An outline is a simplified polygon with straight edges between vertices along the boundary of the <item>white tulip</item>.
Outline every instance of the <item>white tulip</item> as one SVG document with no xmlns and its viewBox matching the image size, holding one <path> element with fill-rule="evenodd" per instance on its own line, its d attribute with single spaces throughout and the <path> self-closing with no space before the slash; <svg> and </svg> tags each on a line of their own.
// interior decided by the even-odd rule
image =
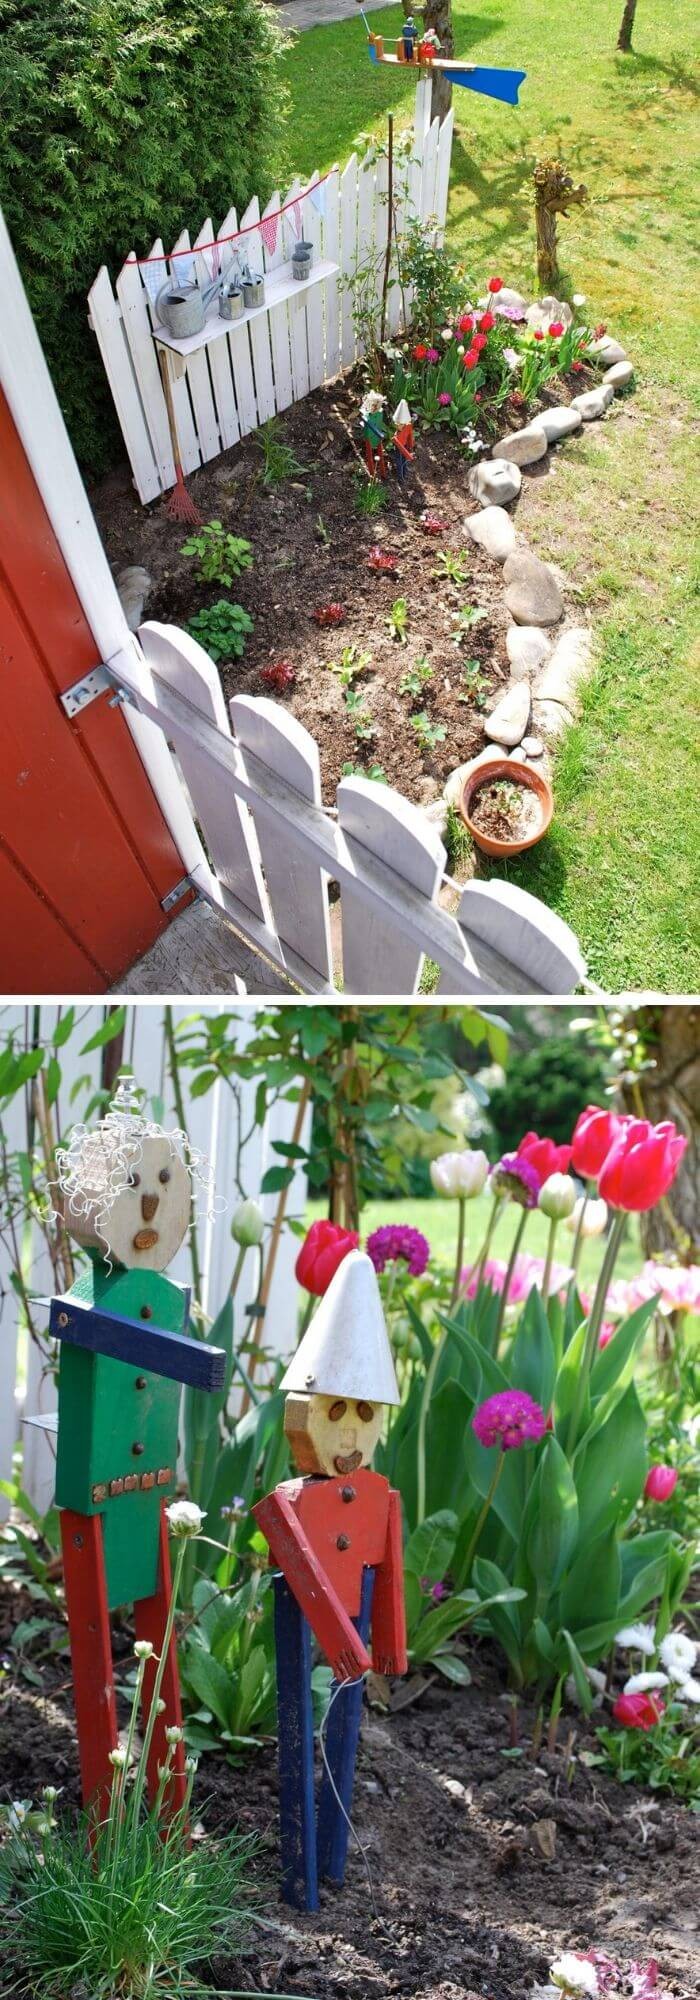
<svg viewBox="0 0 700 2000">
<path fill-rule="evenodd" d="M 446 1152 L 430 1163 L 430 1177 L 435 1192 L 447 1198 L 458 1199 L 470 1199 L 482 1194 L 489 1172 L 489 1162 L 484 1152 L 466 1150 L 462 1152 Z"/>
<path fill-rule="evenodd" d="M 563 1173 L 553 1173 L 544 1182 L 539 1193 L 538 1208 L 552 1221 L 561 1221 L 571 1215 L 576 1201 L 576 1190 L 574 1181 L 571 1176 Z"/>
<path fill-rule="evenodd" d="M 608 1210 L 606 1202 L 601 1199 L 587 1199 L 581 1196 L 576 1202 L 571 1214 L 566 1219 L 565 1227 L 575 1235 L 580 1228 L 580 1233 L 583 1238 L 592 1238 L 602 1235 L 606 1227 L 608 1218 Z"/>
<path fill-rule="evenodd" d="M 231 1234 L 235 1242 L 241 1247 L 253 1247 L 261 1242 L 265 1227 L 265 1218 L 257 1202 L 250 1198 L 238 1205 L 231 1222 Z"/>
</svg>

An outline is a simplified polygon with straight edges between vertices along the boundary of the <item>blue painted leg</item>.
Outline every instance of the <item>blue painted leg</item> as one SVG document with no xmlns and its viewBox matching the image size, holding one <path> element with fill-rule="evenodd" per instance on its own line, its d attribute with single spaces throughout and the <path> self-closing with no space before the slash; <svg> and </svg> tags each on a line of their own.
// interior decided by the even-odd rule
<svg viewBox="0 0 700 2000">
<path fill-rule="evenodd" d="M 311 1631 L 282 1574 L 274 1577 L 277 1674 L 280 1833 L 283 1899 L 293 1907 L 313 1911 L 319 1908 L 315 1828 L 314 1774 L 313 1766 L 314 1742 L 311 1690 Z"/>
<path fill-rule="evenodd" d="M 330 1710 L 324 1739 L 327 1758 L 335 1787 L 346 1813 L 351 1813 L 355 1766 L 362 1711 L 363 1683 L 359 1682 L 342 1688 Z M 346 1863 L 349 1828 L 330 1781 L 328 1770 L 324 1767 L 318 1811 L 317 1854 L 318 1875 L 342 1887 Z M 368 1643 L 374 1582 L 374 1570 L 365 1568 L 363 1575 L 360 1615 L 355 1622 L 363 1642 Z"/>
</svg>

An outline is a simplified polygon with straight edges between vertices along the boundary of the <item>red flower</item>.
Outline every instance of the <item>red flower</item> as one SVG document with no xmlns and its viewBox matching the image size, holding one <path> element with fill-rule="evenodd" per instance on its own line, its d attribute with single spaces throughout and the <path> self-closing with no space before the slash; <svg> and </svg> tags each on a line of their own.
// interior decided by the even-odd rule
<svg viewBox="0 0 700 2000">
<path fill-rule="evenodd" d="M 601 338 L 605 335 L 607 330 L 606 323 L 599 323 L 594 330 L 594 336 L 596 339 Z"/>
<path fill-rule="evenodd" d="M 664 1464 L 658 1464 L 651 1467 L 647 1475 L 644 1487 L 644 1497 L 658 1502 L 665 1502 L 672 1496 L 678 1481 L 678 1472 L 674 1467 Z"/>
<path fill-rule="evenodd" d="M 288 661 L 281 660 L 261 669 L 261 678 L 265 684 L 281 691 L 286 687 L 294 685 L 296 678 L 296 671 Z"/>
<path fill-rule="evenodd" d="M 374 546 L 370 552 L 367 562 L 367 566 L 380 573 L 396 575 L 398 567 L 397 558 L 388 552 L 383 551 L 379 546 Z"/>
<path fill-rule="evenodd" d="M 458 329 L 461 333 L 465 334 L 469 332 L 473 329 L 475 323 L 474 316 L 470 314 L 463 314 L 458 322 Z"/>
<path fill-rule="evenodd" d="M 413 348 L 413 358 L 418 361 L 421 362 L 426 359 L 428 352 L 427 346 L 419 343 Z"/>
<path fill-rule="evenodd" d="M 474 399 L 476 403 L 480 403 L 482 401 L 482 397 L 481 392 L 476 392 Z"/>
<path fill-rule="evenodd" d="M 527 1160 L 534 1168 L 542 1183 L 555 1173 L 566 1173 L 569 1167 L 572 1150 L 570 1146 L 557 1146 L 550 1138 L 540 1138 L 535 1132 L 528 1132 L 517 1146 L 517 1155 Z"/>
<path fill-rule="evenodd" d="M 494 294 L 498 293 L 503 287 L 503 280 L 497 276 L 493 276 L 488 282 L 488 288 L 489 293 Z"/>
<path fill-rule="evenodd" d="M 560 337 L 565 332 L 564 323 L 556 321 L 550 324 L 548 330 L 550 336 L 554 338 Z"/>
<path fill-rule="evenodd" d="M 424 533 L 437 536 L 448 532 L 449 523 L 425 509 L 420 516 L 420 525 Z"/>
<path fill-rule="evenodd" d="M 336 601 L 327 604 L 316 607 L 312 615 L 316 623 L 320 626 L 335 626 L 345 621 L 345 607 Z"/>
<path fill-rule="evenodd" d="M 462 365 L 468 370 L 471 370 L 478 365 L 479 357 L 479 352 L 472 347 L 464 356 Z"/>
<path fill-rule="evenodd" d="M 533 338 L 537 341 L 542 341 L 544 338 L 544 332 L 540 329 L 535 329 Z"/>
<path fill-rule="evenodd" d="M 518 390 L 514 390 L 511 392 L 510 401 L 514 408 L 519 408 L 525 406 L 525 398 L 522 392 Z"/>
<path fill-rule="evenodd" d="M 639 1692 L 630 1694 L 621 1694 L 615 1702 L 612 1712 L 615 1719 L 625 1727 L 639 1729 L 645 1732 L 656 1726 L 665 1710 L 665 1703 L 661 1701 L 655 1692 Z"/>
<path fill-rule="evenodd" d="M 473 337 L 471 345 L 473 351 L 480 353 L 487 345 L 487 338 L 486 334 L 477 332 Z"/>
<path fill-rule="evenodd" d="M 572 360 L 571 367 L 572 371 L 576 372 L 580 372 L 583 368 L 583 363 L 579 360 Z"/>
<path fill-rule="evenodd" d="M 663 1121 L 655 1127 L 645 1120 L 619 1119 L 618 1131 L 599 1175 L 599 1194 L 614 1207 L 631 1212 L 641 1212 L 651 1209 L 670 1188 L 688 1142 L 677 1130 L 672 1121 Z"/>
<path fill-rule="evenodd" d="M 359 1247 L 359 1235 L 327 1220 L 319 1219 L 311 1225 L 296 1260 L 295 1273 L 297 1280 L 306 1290 L 315 1295 L 322 1296 L 327 1289 L 339 1266 L 349 1252 Z"/>
<path fill-rule="evenodd" d="M 571 1160 L 574 1170 L 588 1179 L 597 1177 L 618 1131 L 620 1121 L 618 1116 L 611 1111 L 589 1104 L 579 1116 L 572 1137 Z"/>
<path fill-rule="evenodd" d="M 490 311 L 486 311 L 480 318 L 478 324 L 481 331 L 486 334 L 496 325 L 495 317 Z"/>
</svg>

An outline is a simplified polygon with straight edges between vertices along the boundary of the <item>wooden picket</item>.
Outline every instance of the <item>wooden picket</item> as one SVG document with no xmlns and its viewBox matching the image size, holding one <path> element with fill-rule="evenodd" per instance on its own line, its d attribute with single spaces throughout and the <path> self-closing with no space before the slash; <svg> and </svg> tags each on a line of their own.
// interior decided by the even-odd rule
<svg viewBox="0 0 700 2000">
<path fill-rule="evenodd" d="M 233 697 L 227 718 L 215 666 L 194 639 L 177 627 L 148 622 L 140 630 L 142 665 L 136 653 L 117 653 L 107 664 L 116 688 L 161 729 L 174 746 L 210 858 L 191 870 L 191 885 L 235 926 L 250 948 L 264 959 L 269 990 L 404 995 L 418 991 L 426 955 L 440 967 L 439 991 L 466 994 L 569 993 L 586 975 L 577 939 L 563 921 L 532 896 L 508 883 L 472 881 L 462 889 L 456 915 L 441 906 L 447 856 L 441 838 L 419 809 L 390 788 L 359 776 L 342 779 L 333 812 L 322 805 L 318 746 L 302 724 L 281 705 L 266 698 Z M 328 883 L 339 886 L 343 966 L 334 966 L 331 952 Z"/>
<path fill-rule="evenodd" d="M 358 354 L 351 283 L 358 268 L 370 261 L 379 317 L 388 217 L 386 158 L 370 153 L 359 162 L 354 154 L 342 173 L 336 166 L 324 180 L 324 213 L 316 209 L 307 190 L 320 178 L 294 182 L 285 197 L 276 192 L 266 204 L 262 220 L 275 215 L 288 201 L 300 196 L 302 234 L 315 246 L 311 280 L 239 323 L 232 322 L 220 336 L 184 354 L 158 341 L 155 309 L 134 251 L 130 252 L 116 281 L 116 298 L 104 266 L 89 293 L 90 322 L 98 341 L 140 498 L 145 503 L 167 491 L 176 480 L 162 369 L 168 370 L 179 452 L 185 473 L 190 473 L 356 361 Z M 234 261 L 236 246 L 223 242 L 219 253 L 201 247 L 251 227 L 241 246 L 253 270 L 288 275 L 295 230 L 292 211 L 280 218 L 275 249 L 269 251 L 255 226 L 262 218 L 255 198 L 239 221 L 232 207 L 217 232 L 208 216 L 193 242 L 183 229 L 173 251 L 193 250 L 191 260 L 166 254 L 158 237 L 147 254 L 158 261 L 148 275 L 163 280 L 196 274 L 202 284 Z M 430 122 L 430 80 L 418 83 L 411 157 L 395 159 L 395 214 L 400 234 L 412 216 L 434 219 L 441 240 L 445 225 L 452 137 L 452 118 Z M 395 335 L 403 326 L 407 298 L 393 269 L 387 305 L 387 331 Z"/>
</svg>

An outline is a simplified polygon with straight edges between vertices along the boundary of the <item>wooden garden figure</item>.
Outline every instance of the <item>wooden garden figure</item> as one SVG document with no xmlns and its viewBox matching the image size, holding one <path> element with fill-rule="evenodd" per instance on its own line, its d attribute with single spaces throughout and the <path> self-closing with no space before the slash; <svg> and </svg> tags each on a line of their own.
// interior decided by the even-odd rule
<svg viewBox="0 0 700 2000">
<path fill-rule="evenodd" d="M 282 1381 L 286 1390 L 285 1429 L 300 1476 L 281 1484 L 253 1509 L 280 1573 L 275 1577 L 275 1634 L 277 1661 L 282 1893 L 295 1907 L 317 1910 L 320 1878 L 343 1885 L 365 1672 L 402 1675 L 407 1669 L 400 1496 L 369 1465 L 382 1429 L 383 1406 L 400 1400 L 375 1272 L 369 1256 L 357 1250 L 343 1259 Z M 325 1733 L 325 1765 L 315 1814 L 311 1673 L 311 1633 L 335 1674 Z"/>
<path fill-rule="evenodd" d="M 402 53 L 399 59 L 412 64 L 414 58 L 415 47 L 419 37 L 419 30 L 411 15 L 404 20 L 402 32 L 398 46 Z"/>
<path fill-rule="evenodd" d="M 191 1186 L 180 1133 L 166 1132 L 137 1112 L 132 1083 L 123 1081 L 103 1122 L 92 1130 L 80 1126 L 59 1156 L 58 1173 L 66 1228 L 89 1253 L 89 1265 L 67 1294 L 50 1301 L 50 1333 L 60 1341 L 56 1494 L 59 1509 L 83 1798 L 101 1817 L 113 1777 L 110 1755 L 118 1742 L 109 1621 L 110 1609 L 133 1602 L 136 1637 L 154 1645 L 144 1678 L 144 1716 L 148 1715 L 170 1598 L 171 1581 L 165 1505 L 175 1490 L 181 1385 L 188 1382 L 206 1391 L 222 1387 L 224 1376 L 224 1352 L 187 1337 L 189 1290 L 162 1274 L 184 1239 L 190 1220 Z M 147 1771 L 151 1798 L 166 1754 L 166 1728 L 182 1727 L 175 1642 L 172 1638 L 160 1693 L 165 1708 L 156 1721 Z M 184 1746 L 177 1743 L 164 1805 L 168 1813 L 180 1807 L 185 1797 Z"/>
<path fill-rule="evenodd" d="M 370 477 L 386 477 L 387 470 L 384 445 L 386 431 L 384 415 L 385 397 L 377 391 L 367 391 L 360 408 L 361 432 L 364 444 L 365 460 Z"/>
<path fill-rule="evenodd" d="M 405 483 L 408 475 L 408 468 L 414 461 L 414 435 L 413 424 L 409 406 L 405 398 L 399 402 L 393 416 L 393 423 L 395 427 L 393 441 L 394 460 L 397 477 L 400 483 Z"/>
</svg>

